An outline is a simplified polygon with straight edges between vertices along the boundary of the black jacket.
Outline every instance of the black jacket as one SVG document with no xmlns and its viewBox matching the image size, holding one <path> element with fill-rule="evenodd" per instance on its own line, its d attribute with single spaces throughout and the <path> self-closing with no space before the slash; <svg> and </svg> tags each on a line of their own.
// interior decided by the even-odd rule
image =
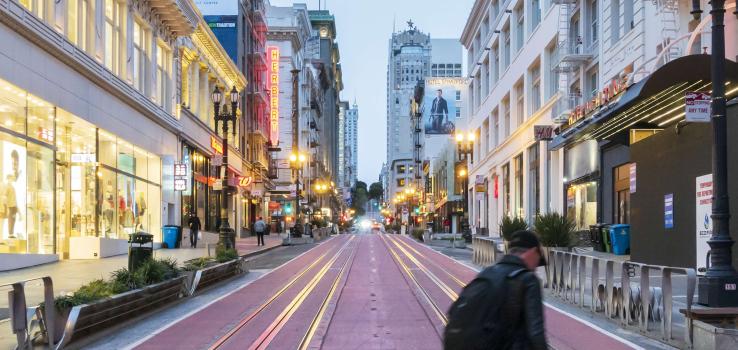
<svg viewBox="0 0 738 350">
<path fill-rule="evenodd" d="M 448 115 L 448 111 L 447 102 L 443 97 L 437 97 L 433 99 L 431 109 L 431 114 L 434 115 Z"/>
<path fill-rule="evenodd" d="M 191 216 L 188 221 L 188 226 L 189 224 L 190 229 L 195 230 L 199 230 L 201 227 L 201 222 L 198 216 Z"/>
<path fill-rule="evenodd" d="M 511 349 L 524 349 L 547 350 L 547 342 L 545 337 L 543 311 L 541 283 L 534 272 L 527 270 L 523 261 L 519 257 L 512 255 L 506 255 L 496 264 L 483 270 L 479 275 L 485 275 L 495 282 L 495 286 L 505 283 L 512 283 L 508 276 L 522 270 L 513 279 L 520 282 L 518 292 L 523 294 L 518 296 L 511 295 L 499 302 L 515 303 L 519 300 L 523 304 L 516 308 L 519 312 L 517 324 L 509 324 L 513 341 Z M 513 289 L 508 284 L 507 288 Z"/>
</svg>

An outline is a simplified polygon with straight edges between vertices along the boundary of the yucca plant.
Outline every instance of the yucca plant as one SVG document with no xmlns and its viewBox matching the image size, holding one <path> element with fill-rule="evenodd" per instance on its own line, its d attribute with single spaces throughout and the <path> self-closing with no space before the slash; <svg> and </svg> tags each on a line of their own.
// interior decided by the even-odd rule
<svg viewBox="0 0 738 350">
<path fill-rule="evenodd" d="M 523 230 L 527 230 L 529 226 L 525 219 L 521 217 L 512 217 L 505 215 L 502 219 L 499 225 L 499 229 L 500 233 L 505 240 L 508 241 L 510 240 L 513 233 Z"/>
<path fill-rule="evenodd" d="M 541 245 L 545 247 L 571 247 L 576 243 L 575 236 L 575 222 L 561 214 L 554 212 L 537 216 L 534 225 L 534 231 L 538 234 L 541 241 Z"/>
</svg>

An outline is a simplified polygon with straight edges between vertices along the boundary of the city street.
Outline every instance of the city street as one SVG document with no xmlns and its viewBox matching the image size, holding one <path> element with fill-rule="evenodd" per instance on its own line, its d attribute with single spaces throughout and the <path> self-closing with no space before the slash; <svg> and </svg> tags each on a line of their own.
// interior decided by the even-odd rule
<svg viewBox="0 0 738 350">
<path fill-rule="evenodd" d="M 130 344 L 129 348 L 144 349 L 344 349 L 357 348 L 380 349 L 440 349 L 447 310 L 462 288 L 477 273 L 473 269 L 404 236 L 387 234 L 357 234 L 336 236 L 262 276 L 152 332 L 138 342 Z M 559 310 L 547 306 L 546 313 L 548 340 L 554 349 L 586 349 L 597 343 L 607 349 L 626 349 L 638 346 Z"/>
</svg>

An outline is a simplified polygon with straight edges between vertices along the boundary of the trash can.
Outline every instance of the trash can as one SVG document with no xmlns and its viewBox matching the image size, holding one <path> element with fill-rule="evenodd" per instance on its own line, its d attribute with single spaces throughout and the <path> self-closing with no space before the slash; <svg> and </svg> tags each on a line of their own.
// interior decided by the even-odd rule
<svg viewBox="0 0 738 350">
<path fill-rule="evenodd" d="M 630 225 L 626 224 L 617 224 L 610 226 L 610 233 L 612 244 L 612 252 L 617 255 L 625 255 L 630 253 Z"/>
<path fill-rule="evenodd" d="M 604 252 L 606 251 L 602 235 L 602 228 L 605 224 L 596 224 L 594 225 L 590 225 L 590 238 L 592 246 L 595 251 Z"/>
<path fill-rule="evenodd" d="M 612 253 L 612 243 L 610 233 L 610 224 L 603 224 L 600 228 L 600 234 L 603 250 L 602 249 L 603 252 Z"/>
<path fill-rule="evenodd" d="M 174 248 L 180 248 L 182 235 L 182 229 L 180 226 L 172 225 L 166 225 L 162 227 L 163 241 L 165 248 L 173 249 Z"/>
<path fill-rule="evenodd" d="M 129 271 L 133 271 L 140 266 L 143 262 L 152 258 L 153 254 L 153 235 L 143 232 L 137 232 L 129 235 L 129 244 L 128 267 Z"/>
</svg>

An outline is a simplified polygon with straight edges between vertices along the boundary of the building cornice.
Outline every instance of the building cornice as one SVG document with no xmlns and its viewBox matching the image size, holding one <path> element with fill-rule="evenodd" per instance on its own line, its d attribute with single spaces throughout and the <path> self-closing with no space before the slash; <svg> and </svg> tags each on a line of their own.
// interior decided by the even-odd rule
<svg viewBox="0 0 738 350">
<path fill-rule="evenodd" d="M 481 21 L 483 15 L 487 12 L 486 9 L 490 2 L 487 0 L 476 0 L 467 19 L 467 21 L 461 35 L 460 40 L 463 45 L 468 48 L 470 46 L 474 36 Z"/>
<path fill-rule="evenodd" d="M 235 86 L 240 92 L 244 89 L 247 83 L 246 79 L 226 53 L 215 36 L 203 20 L 201 20 L 197 28 L 191 37 L 193 43 L 198 50 L 203 56 L 206 61 L 211 63 L 211 68 L 226 81 L 227 87 Z"/>
</svg>

